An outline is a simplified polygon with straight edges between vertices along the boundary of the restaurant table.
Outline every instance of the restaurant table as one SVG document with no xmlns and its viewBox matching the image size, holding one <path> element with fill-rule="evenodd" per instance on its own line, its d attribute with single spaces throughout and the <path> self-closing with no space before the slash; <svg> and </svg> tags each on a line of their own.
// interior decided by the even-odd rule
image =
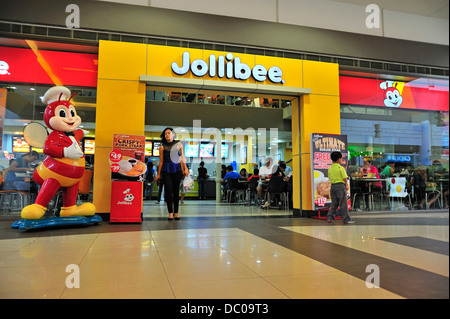
<svg viewBox="0 0 450 319">
<path fill-rule="evenodd" d="M 386 179 L 366 177 L 354 177 L 351 179 L 357 182 L 369 182 L 369 192 L 371 192 L 371 183 L 374 182 L 386 182 Z"/>
<path fill-rule="evenodd" d="M 373 208 L 373 203 L 372 184 L 370 183 L 375 182 L 382 182 L 382 190 L 383 188 L 383 181 L 385 184 L 387 179 L 383 178 L 363 177 L 352 177 L 352 180 L 358 183 L 361 182 L 368 182 L 369 184 L 369 192 L 372 197 L 372 201 L 369 200 L 369 205 L 372 210 Z M 353 200 L 352 206 L 354 205 L 354 201 Z"/>
</svg>

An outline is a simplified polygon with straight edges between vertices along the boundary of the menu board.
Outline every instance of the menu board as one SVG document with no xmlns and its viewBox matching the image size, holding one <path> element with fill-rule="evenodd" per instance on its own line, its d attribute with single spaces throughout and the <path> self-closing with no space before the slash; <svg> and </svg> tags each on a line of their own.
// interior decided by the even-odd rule
<svg viewBox="0 0 450 319">
<path fill-rule="evenodd" d="M 84 150 L 85 154 L 95 154 L 95 140 L 93 139 L 85 138 L 84 143 Z"/>
<path fill-rule="evenodd" d="M 221 155 L 222 159 L 228 158 L 228 154 L 229 146 L 230 145 L 222 143 L 221 150 Z M 214 152 L 216 155 L 216 157 L 218 153 L 217 148 L 217 143 L 214 148 Z"/>
<path fill-rule="evenodd" d="M 30 148 L 29 144 L 27 144 L 23 136 L 13 136 L 13 144 L 12 149 L 13 153 L 26 153 L 30 152 Z"/>
<path fill-rule="evenodd" d="M 152 156 L 152 153 L 153 145 L 152 141 L 147 140 L 146 142 L 145 140 L 145 156 Z"/>
<path fill-rule="evenodd" d="M 347 172 L 348 162 L 347 135 L 339 135 L 315 133 L 311 133 L 311 182 L 312 192 L 313 210 L 317 210 L 331 207 L 331 198 L 330 193 L 331 187 L 331 183 L 328 178 L 328 170 L 333 163 L 330 156 L 332 152 L 337 151 L 342 152 L 342 162 L 341 164 Z M 350 190 L 348 190 L 348 197 L 350 197 Z"/>
<path fill-rule="evenodd" d="M 160 156 L 159 151 L 160 145 L 161 147 L 161 142 L 159 141 L 153 141 L 153 156 L 157 156 L 156 157 Z"/>
<path fill-rule="evenodd" d="M 199 153 L 199 145 L 197 144 L 185 144 L 185 156 L 188 157 L 198 157 Z"/>
<path fill-rule="evenodd" d="M 210 158 L 214 157 L 214 147 L 215 145 L 211 143 L 205 144 L 206 143 L 202 143 L 201 145 L 200 143 L 200 157 L 203 158 Z"/>
</svg>

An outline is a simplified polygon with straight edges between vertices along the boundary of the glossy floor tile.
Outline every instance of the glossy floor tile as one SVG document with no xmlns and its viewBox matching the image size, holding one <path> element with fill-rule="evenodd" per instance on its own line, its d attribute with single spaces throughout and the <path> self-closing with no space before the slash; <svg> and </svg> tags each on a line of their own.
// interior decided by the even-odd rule
<svg viewBox="0 0 450 319">
<path fill-rule="evenodd" d="M 140 224 L 111 224 L 107 222 L 92 227 L 53 229 L 31 232 L 23 232 L 10 229 L 11 220 L 0 220 L 0 299 L 30 298 L 99 299 L 119 298 L 148 299 L 339 299 L 346 298 L 365 299 L 448 298 L 449 255 L 448 250 L 448 211 L 423 214 L 378 214 L 353 216 L 357 224 L 343 225 L 338 222 L 331 225 L 322 220 L 306 218 L 293 218 L 285 213 L 277 216 L 257 215 L 247 207 L 234 207 L 236 214 L 244 212 L 243 216 L 231 216 L 227 211 L 233 207 L 213 207 L 211 215 L 226 209 L 225 216 L 205 216 L 206 207 L 192 204 L 185 206 L 181 221 L 170 221 L 156 216 L 148 217 Z M 379 266 L 380 288 L 367 288 L 369 273 L 365 267 L 373 264 Z M 74 273 L 66 269 L 70 264 L 79 268 L 79 288 L 72 288 L 68 280 L 74 280 Z"/>
</svg>

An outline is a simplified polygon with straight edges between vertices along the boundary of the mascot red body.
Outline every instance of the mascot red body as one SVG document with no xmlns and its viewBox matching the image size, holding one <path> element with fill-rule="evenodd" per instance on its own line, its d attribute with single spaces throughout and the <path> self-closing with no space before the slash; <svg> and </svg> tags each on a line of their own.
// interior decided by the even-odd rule
<svg viewBox="0 0 450 319">
<path fill-rule="evenodd" d="M 43 151 L 46 157 L 33 174 L 34 181 L 41 186 L 39 193 L 34 204 L 26 206 L 21 213 L 22 219 L 38 219 L 44 216 L 48 204 L 53 197 L 60 188 L 63 190 L 63 207 L 61 208 L 60 217 L 77 216 L 90 216 L 95 214 L 95 206 L 91 203 L 87 203 L 77 206 L 76 203 L 79 183 L 83 175 L 85 168 L 85 161 L 84 154 L 81 149 L 80 142 L 84 135 L 83 130 L 77 128 L 81 123 L 81 118 L 78 116 L 74 107 L 70 102 L 71 97 L 70 92 L 67 88 L 60 86 L 56 86 L 48 90 L 42 98 L 43 103 L 48 104 L 44 113 L 44 120 L 48 128 L 53 130 L 49 135 L 45 141 Z"/>
</svg>

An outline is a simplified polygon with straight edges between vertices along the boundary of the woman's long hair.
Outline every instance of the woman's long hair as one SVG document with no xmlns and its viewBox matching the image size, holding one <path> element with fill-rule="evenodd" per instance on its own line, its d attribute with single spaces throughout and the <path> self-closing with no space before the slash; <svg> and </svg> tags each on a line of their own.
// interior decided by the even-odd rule
<svg viewBox="0 0 450 319">
<path fill-rule="evenodd" d="M 167 141 L 165 137 L 165 131 L 168 130 L 172 131 L 174 133 L 174 137 L 173 142 L 175 143 L 179 141 L 175 140 L 176 136 L 176 132 L 170 127 L 166 127 L 162 132 L 160 136 L 161 138 L 161 142 L 163 145 L 167 145 L 170 143 L 168 142 Z"/>
</svg>

